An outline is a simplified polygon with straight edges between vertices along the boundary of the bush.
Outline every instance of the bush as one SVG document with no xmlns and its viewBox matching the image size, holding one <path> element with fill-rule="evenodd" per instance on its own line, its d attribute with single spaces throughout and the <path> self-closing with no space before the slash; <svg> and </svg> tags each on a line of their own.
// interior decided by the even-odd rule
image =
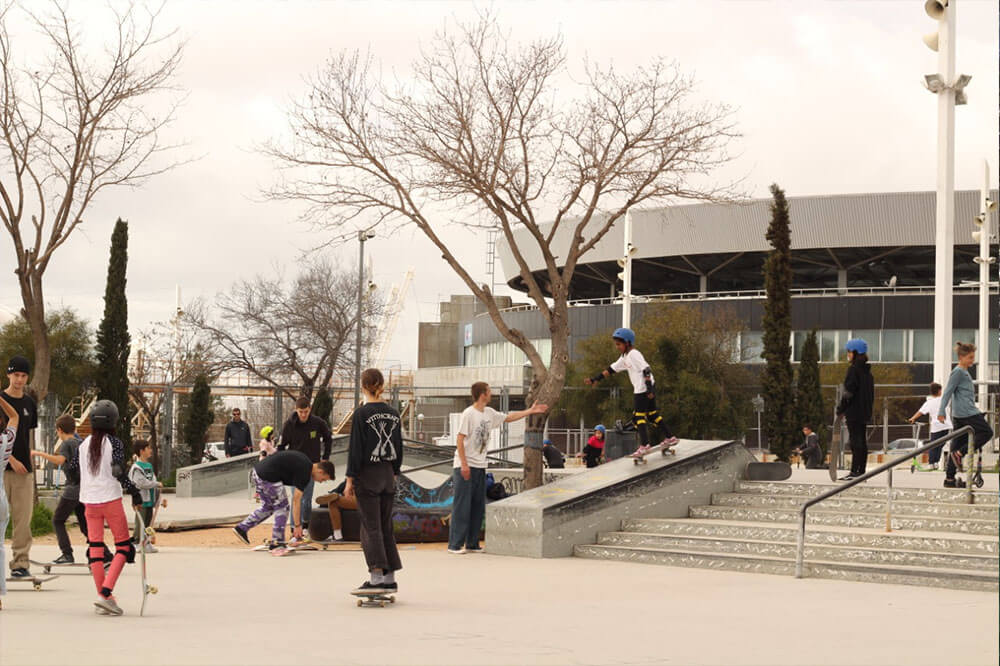
<svg viewBox="0 0 1000 666">
<path fill-rule="evenodd" d="M 31 530 L 32 536 L 41 536 L 53 532 L 52 519 L 52 512 L 46 505 L 37 502 L 34 507 L 31 522 Z M 5 535 L 5 539 L 10 539 L 12 536 L 12 524 L 9 520 Z"/>
</svg>

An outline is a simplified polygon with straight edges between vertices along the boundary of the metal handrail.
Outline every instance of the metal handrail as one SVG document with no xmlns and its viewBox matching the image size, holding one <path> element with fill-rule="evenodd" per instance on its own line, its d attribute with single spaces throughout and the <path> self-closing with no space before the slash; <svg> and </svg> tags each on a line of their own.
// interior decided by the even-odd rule
<svg viewBox="0 0 1000 666">
<path fill-rule="evenodd" d="M 453 464 L 453 458 L 449 458 L 446 460 L 440 461 L 419 466 L 407 469 L 406 473 L 428 469 L 446 464 Z M 491 450 L 489 453 L 497 453 L 524 448 L 523 444 L 504 448 Z M 503 462 L 510 463 L 513 461 L 507 461 L 487 454 L 488 459 L 498 462 Z M 440 447 L 453 449 L 456 447 Z"/>
<path fill-rule="evenodd" d="M 882 473 L 888 471 L 886 518 L 886 531 L 891 533 L 892 496 L 893 492 L 892 479 L 892 469 L 902 463 L 959 437 L 965 435 L 970 435 L 974 432 L 971 426 L 964 426 L 946 436 L 934 440 L 928 444 L 900 457 L 818 496 L 806 501 L 800 509 L 800 522 L 798 535 L 795 574 L 796 578 L 802 578 L 804 556 L 806 521 L 806 512 L 812 506 L 841 493 L 848 489 Z"/>
</svg>

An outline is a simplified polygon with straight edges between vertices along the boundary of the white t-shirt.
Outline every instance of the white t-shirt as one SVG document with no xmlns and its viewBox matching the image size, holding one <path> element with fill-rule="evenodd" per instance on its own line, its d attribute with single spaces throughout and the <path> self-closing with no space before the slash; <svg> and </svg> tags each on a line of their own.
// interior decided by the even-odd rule
<svg viewBox="0 0 1000 666">
<path fill-rule="evenodd" d="M 487 448 L 490 437 L 490 431 L 501 426 L 506 418 L 506 414 L 497 411 L 487 406 L 481 411 L 470 405 L 462 414 L 458 434 L 465 435 L 464 448 L 467 463 L 469 467 L 480 468 L 487 468 Z M 461 468 L 461 462 L 457 449 L 452 463 L 454 468 Z"/>
<path fill-rule="evenodd" d="M 649 366 L 642 354 L 638 350 L 633 348 L 609 366 L 616 372 L 627 370 L 629 378 L 633 385 L 634 393 L 638 394 L 647 392 L 645 380 L 641 372 Z M 649 378 L 651 383 L 655 383 L 651 373 Z"/>
<path fill-rule="evenodd" d="M 89 449 L 92 443 L 92 439 L 89 435 L 80 445 L 78 450 L 81 486 L 80 495 L 80 502 L 86 504 L 97 504 L 109 502 L 121 498 L 123 494 L 121 482 L 112 475 L 112 445 L 109 437 L 105 436 L 102 440 L 102 460 L 96 474 L 91 471 L 89 463 Z"/>
<path fill-rule="evenodd" d="M 952 424 L 950 418 L 950 409 L 946 414 L 945 422 L 941 423 L 937 418 L 940 408 L 942 397 L 929 397 L 918 410 L 922 414 L 930 414 L 930 432 L 934 433 L 952 429 Z"/>
</svg>

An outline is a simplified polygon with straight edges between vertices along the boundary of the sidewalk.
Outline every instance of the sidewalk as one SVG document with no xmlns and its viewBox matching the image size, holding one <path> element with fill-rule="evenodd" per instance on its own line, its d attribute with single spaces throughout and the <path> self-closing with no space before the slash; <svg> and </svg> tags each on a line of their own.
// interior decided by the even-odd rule
<svg viewBox="0 0 1000 666">
<path fill-rule="evenodd" d="M 579 559 L 534 560 L 483 555 L 454 556 L 439 550 L 403 548 L 398 603 L 386 608 L 357 608 L 348 591 L 363 580 L 365 567 L 360 552 L 313 552 L 282 558 L 241 550 L 165 549 L 149 558 L 150 579 L 161 591 L 148 600 L 146 617 L 139 618 L 138 567 L 128 565 L 116 591 L 126 617 L 98 617 L 92 612 L 93 583 L 88 577 L 64 576 L 37 592 L 16 584 L 5 598 L 0 618 L 0 662 L 5 666 L 28 664 L 271 664 L 293 661 L 341 664 L 561 664 L 798 665 L 905 664 L 909 666 L 984 665 L 998 663 L 997 594 L 783 577 Z M 942 640 L 928 633 L 941 618 L 961 618 L 960 640 Z M 38 548 L 40 558 L 57 554 L 52 546 Z M 65 637 L 86 637 L 85 643 Z"/>
</svg>

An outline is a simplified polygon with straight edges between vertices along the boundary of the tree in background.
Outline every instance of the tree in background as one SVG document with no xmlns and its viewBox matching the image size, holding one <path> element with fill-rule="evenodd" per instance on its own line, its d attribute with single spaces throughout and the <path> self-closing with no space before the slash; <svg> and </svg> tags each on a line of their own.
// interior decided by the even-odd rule
<svg viewBox="0 0 1000 666">
<path fill-rule="evenodd" d="M 324 420 L 329 424 L 330 418 L 334 405 L 333 398 L 330 389 L 324 386 L 318 390 L 314 399 L 312 406 L 311 413 Z"/>
<path fill-rule="evenodd" d="M 211 392 L 206 374 L 198 374 L 195 378 L 193 387 L 188 400 L 182 402 L 181 417 L 181 431 L 190 456 L 189 464 L 195 464 L 200 463 L 203 456 L 209 427 L 215 421 Z"/>
<path fill-rule="evenodd" d="M 175 73 L 181 61 L 181 45 L 169 34 L 157 34 L 158 10 L 149 11 L 136 2 L 119 11 L 109 7 L 109 39 L 105 40 L 104 30 L 84 30 L 67 14 L 70 3 L 51 2 L 44 9 L 41 2 L 5 2 L 0 8 L 0 161 L 5 165 L 0 175 L 0 219 L 12 242 L 14 265 L 22 302 L 22 313 L 32 332 L 34 359 L 30 383 L 41 400 L 47 394 L 52 370 L 51 342 L 45 312 L 43 277 L 55 253 L 84 221 L 91 207 L 107 189 L 120 186 L 135 187 L 178 164 L 162 159 L 174 146 L 164 143 L 162 132 L 173 120 L 178 101 L 159 98 L 173 95 Z M 12 38 L 25 19 L 36 27 L 45 44 L 38 46 L 30 40 Z M 102 45 L 92 49 L 84 45 L 88 39 L 100 40 Z M 93 14 L 93 8 L 81 2 L 73 6 Z M 155 114 L 148 112 L 152 101 L 158 101 Z"/>
<path fill-rule="evenodd" d="M 665 201 L 718 201 L 735 196 L 731 187 L 711 182 L 714 169 L 730 160 L 726 148 L 736 134 L 728 106 L 700 101 L 691 78 L 661 59 L 630 71 L 584 62 L 580 76 L 570 75 L 563 41 L 557 34 L 520 44 L 486 11 L 475 22 L 445 27 L 419 55 L 405 76 L 382 76 L 390 70 L 359 53 L 335 53 L 308 83 L 309 90 L 289 112 L 288 142 L 273 142 L 267 149 L 289 175 L 269 193 L 275 198 L 307 202 L 306 216 L 330 230 L 332 240 L 352 240 L 368 228 L 389 235 L 404 227 L 422 233 L 483 306 L 502 337 L 525 353 L 533 371 L 526 402 L 555 406 L 564 387 L 569 359 L 569 302 L 573 277 L 581 262 L 633 208 Z M 526 334 L 506 321 L 491 288 L 475 278 L 481 271 L 442 236 L 446 228 L 459 222 L 475 229 L 499 228 L 508 245 L 518 276 L 539 313 L 552 346 L 547 362 Z M 523 481 L 528 489 L 542 485 L 542 435 L 547 415 L 541 413 L 526 420 Z"/>
<path fill-rule="evenodd" d="M 637 346 L 642 349 L 654 373 L 658 408 L 669 427 L 680 436 L 693 439 L 736 438 L 741 436 L 750 418 L 753 377 L 743 365 L 738 350 L 739 335 L 746 326 L 732 310 L 722 310 L 707 314 L 698 305 L 665 303 L 649 306 L 636 326 Z M 565 410 L 572 423 L 581 416 L 592 425 L 602 421 L 609 426 L 617 419 L 627 419 L 631 413 L 632 386 L 626 381 L 611 380 L 618 384 L 619 391 L 609 391 L 607 385 L 579 391 L 566 391 L 557 406 Z M 572 364 L 567 375 L 569 382 L 589 376 L 598 368 L 605 368 L 618 356 L 608 335 L 600 334 L 580 342 L 579 360 Z"/>
<path fill-rule="evenodd" d="M 49 336 L 52 377 L 49 383 L 50 392 L 57 395 L 61 406 L 65 406 L 73 398 L 94 384 L 97 370 L 93 352 L 93 330 L 72 308 L 66 307 L 49 311 L 46 315 L 46 326 Z M 14 355 L 25 355 L 35 368 L 32 329 L 25 319 L 18 317 L 0 327 L 0 358 L 5 361 Z"/>
<path fill-rule="evenodd" d="M 809 425 L 818 436 L 825 454 L 826 448 L 827 422 L 821 388 L 819 362 L 819 349 L 816 329 L 812 329 L 807 335 L 802 348 L 796 384 L 795 412 L 798 417 L 797 427 Z"/>
<path fill-rule="evenodd" d="M 99 399 L 111 400 L 119 407 L 120 419 L 116 434 L 127 446 L 131 447 L 131 415 L 133 411 L 130 404 L 128 372 L 131 340 L 128 330 L 128 310 L 126 292 L 128 253 L 128 224 L 118 218 L 112 234 L 110 256 L 104 301 L 105 305 L 103 317 L 97 333 L 96 353 L 97 365 L 96 385 Z"/>
<path fill-rule="evenodd" d="M 762 378 L 762 387 L 765 400 L 765 407 L 762 424 L 769 450 L 781 461 L 788 461 L 791 450 L 799 439 L 792 382 L 793 376 L 790 358 L 792 269 L 790 248 L 791 236 L 787 201 L 784 192 L 774 183 L 770 189 L 774 200 L 771 207 L 772 217 L 766 236 L 773 249 L 769 252 L 763 268 L 766 294 L 762 323 L 765 366 Z"/>
</svg>

